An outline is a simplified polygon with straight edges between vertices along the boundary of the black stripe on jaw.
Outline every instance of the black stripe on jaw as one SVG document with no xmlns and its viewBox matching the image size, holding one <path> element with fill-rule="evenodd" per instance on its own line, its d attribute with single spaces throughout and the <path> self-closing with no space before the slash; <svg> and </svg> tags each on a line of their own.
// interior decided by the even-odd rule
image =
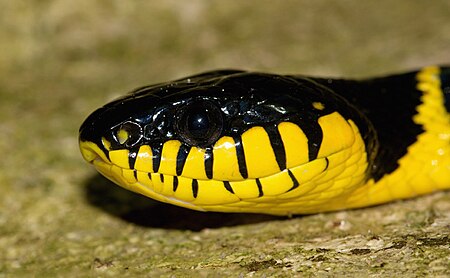
<svg viewBox="0 0 450 278">
<path fill-rule="evenodd" d="M 271 126 L 264 127 L 269 137 L 269 140 L 275 156 L 278 165 L 280 169 L 280 171 L 282 171 L 287 168 L 286 167 L 286 155 L 284 145 L 281 136 L 277 127 L 273 125 L 269 125 Z"/>
<path fill-rule="evenodd" d="M 204 162 L 205 172 L 208 179 L 212 179 L 213 177 L 213 151 L 212 147 L 208 147 L 205 149 Z"/>
<path fill-rule="evenodd" d="M 178 178 L 179 177 L 175 176 L 173 178 L 173 192 L 176 192 L 178 185 Z"/>
<path fill-rule="evenodd" d="M 289 176 L 291 179 L 293 183 L 293 186 L 286 192 L 289 192 L 293 190 L 299 186 L 299 182 L 298 181 L 292 172 L 288 169 L 288 172 Z"/>
<path fill-rule="evenodd" d="M 134 169 L 137 158 L 138 153 L 139 149 L 140 148 L 131 148 L 130 150 L 129 148 L 128 159 L 129 169 Z"/>
<path fill-rule="evenodd" d="M 256 183 L 258 188 L 259 194 L 258 198 L 259 197 L 262 197 L 264 195 L 261 182 L 260 181 L 257 177 L 256 179 Z"/>
<path fill-rule="evenodd" d="M 308 121 L 308 122 L 304 124 L 300 124 L 299 126 L 304 133 L 307 138 L 308 142 L 308 151 L 309 161 L 312 161 L 316 159 L 323 139 L 323 132 L 317 120 L 315 121 Z"/>
<path fill-rule="evenodd" d="M 243 147 L 242 140 L 240 136 L 233 136 L 233 139 L 235 143 L 236 153 L 240 173 L 243 178 L 246 179 L 248 178 L 248 173 L 246 165 L 246 161 Z"/>
<path fill-rule="evenodd" d="M 184 144 L 181 144 L 177 154 L 176 165 L 176 175 L 181 176 L 187 158 L 191 147 Z"/>
<path fill-rule="evenodd" d="M 103 142 L 103 139 L 101 139 L 97 142 L 91 141 L 89 141 L 95 144 L 103 153 L 109 162 L 110 160 L 111 162 L 110 155 L 110 150 L 108 150 L 105 146 Z M 106 141 L 111 142 L 111 141 L 105 138 L 104 138 Z"/>
<path fill-rule="evenodd" d="M 235 194 L 231 186 L 229 181 L 223 181 L 225 189 L 230 192 L 230 193 Z"/>
<path fill-rule="evenodd" d="M 192 189 L 193 197 L 196 198 L 197 198 L 198 192 L 198 181 L 195 179 L 193 179 L 192 182 Z"/>
<path fill-rule="evenodd" d="M 163 143 L 159 143 L 152 146 L 153 164 L 153 172 L 156 173 L 157 173 L 160 165 L 161 159 Z"/>
</svg>

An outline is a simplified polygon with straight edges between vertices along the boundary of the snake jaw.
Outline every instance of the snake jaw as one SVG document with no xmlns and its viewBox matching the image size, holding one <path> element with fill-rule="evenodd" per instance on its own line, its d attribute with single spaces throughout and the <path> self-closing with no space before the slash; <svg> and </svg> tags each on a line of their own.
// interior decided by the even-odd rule
<svg viewBox="0 0 450 278">
<path fill-rule="evenodd" d="M 107 163 L 109 160 L 106 156 L 104 152 L 98 147 L 98 145 L 92 142 L 88 141 L 80 141 L 79 144 L 80 150 L 83 157 L 86 161 L 92 164 L 95 164 L 95 161 L 102 161 Z"/>
<path fill-rule="evenodd" d="M 197 210 L 228 212 L 250 212 L 280 215 L 305 214 L 372 205 L 448 188 L 448 136 L 441 135 L 448 130 L 448 93 L 450 67 L 441 72 L 439 68 L 425 68 L 416 75 L 411 73 L 362 81 L 314 78 L 228 71 L 217 71 L 141 88 L 98 109 L 87 118 L 80 128 L 80 149 L 84 159 L 94 166 L 103 176 L 124 188 L 159 201 Z"/>
<path fill-rule="evenodd" d="M 284 98 L 267 91 L 267 83 L 255 93 L 253 87 L 234 90 L 235 81 L 231 80 L 219 94 L 217 88 L 203 85 L 202 90 L 181 90 L 176 94 L 169 94 L 165 100 L 152 89 L 144 95 L 139 90 L 130 96 L 100 108 L 87 118 L 80 128 L 80 149 L 84 159 L 93 165 L 105 177 L 124 188 L 163 202 L 197 210 L 240 212 L 257 212 L 276 203 L 270 214 L 289 214 L 300 209 L 304 212 L 319 210 L 323 203 L 345 190 L 340 186 L 326 194 L 320 201 L 312 201 L 323 188 L 329 189 L 331 179 L 342 172 L 340 165 L 353 154 L 352 148 L 357 130 L 351 125 L 346 116 L 337 112 L 336 103 L 323 98 L 316 90 L 314 84 L 306 80 L 299 85 L 312 95 L 307 98 Z M 298 84 L 290 79 L 276 78 L 251 74 L 243 79 L 263 78 L 268 83 L 289 91 L 289 86 Z M 214 126 L 214 132 L 207 132 L 187 119 L 204 120 L 209 123 L 221 123 Z M 202 132 L 214 139 L 203 147 Z M 363 172 L 367 165 L 360 165 L 349 170 Z M 224 114 L 219 117 L 202 115 L 211 112 Z M 177 106 L 167 106 L 178 97 Z M 197 141 L 195 145 L 188 139 L 193 135 Z M 156 114 L 162 118 L 152 116 L 159 110 L 168 112 Z M 175 114 L 177 124 L 171 129 Z M 285 201 L 295 199 L 300 202 Z M 191 126 L 195 127 L 191 133 Z"/>
<path fill-rule="evenodd" d="M 124 188 L 146 196 L 150 196 L 154 199 L 162 202 L 169 203 L 195 210 L 202 211 L 206 211 L 203 208 L 192 203 L 173 196 L 165 196 L 165 195 L 155 191 L 152 186 L 146 185 L 139 181 L 131 182 L 124 178 L 122 174 L 124 170 L 131 170 L 129 169 L 123 169 L 109 160 L 104 151 L 96 144 L 92 142 L 80 140 L 79 145 L 82 156 L 88 163 L 92 164 L 99 173 L 116 184 Z"/>
<path fill-rule="evenodd" d="M 86 161 L 94 166 L 98 172 L 112 181 L 119 184 L 120 182 L 115 179 L 111 174 L 111 168 L 112 164 L 111 163 L 105 154 L 98 145 L 92 142 L 88 141 L 84 141 L 80 140 L 79 145 L 81 153 L 83 157 Z"/>
<path fill-rule="evenodd" d="M 108 158 L 105 153 L 98 145 L 92 142 L 88 141 L 84 141 L 80 140 L 79 145 L 81 153 L 83 157 L 86 161 L 94 166 L 98 172 L 109 179 L 117 184 L 123 183 L 124 182 L 113 175 L 111 170 L 113 165 Z"/>
</svg>

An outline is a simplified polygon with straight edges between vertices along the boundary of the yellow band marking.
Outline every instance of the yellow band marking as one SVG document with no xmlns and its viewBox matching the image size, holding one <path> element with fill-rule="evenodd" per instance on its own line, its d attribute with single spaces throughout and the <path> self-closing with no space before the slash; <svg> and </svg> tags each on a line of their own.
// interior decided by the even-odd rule
<svg viewBox="0 0 450 278">
<path fill-rule="evenodd" d="M 239 171 L 239 167 L 236 152 L 235 143 L 232 137 L 224 136 L 218 140 L 214 146 L 213 151 L 213 178 L 217 180 L 224 180 L 229 181 L 238 180 L 242 180 L 242 177 Z"/>
<path fill-rule="evenodd" d="M 193 146 L 190 150 L 188 155 L 182 172 L 182 176 L 191 178 L 200 179 L 207 179 L 205 168 L 204 160 L 205 154 L 205 150 L 200 148 L 194 147 Z"/>
<path fill-rule="evenodd" d="M 223 182 L 219 181 L 211 180 L 198 180 L 198 193 L 197 197 L 193 203 L 193 204 L 198 205 L 208 205 L 219 204 L 226 204 L 240 201 L 239 197 L 225 189 Z"/>
<path fill-rule="evenodd" d="M 132 184 L 137 182 L 134 172 L 134 170 L 124 169 L 122 170 L 122 174 L 123 178 L 128 182 L 126 183 Z"/>
<path fill-rule="evenodd" d="M 151 147 L 147 145 L 144 145 L 139 148 L 135 164 L 135 169 L 139 171 L 148 172 L 148 173 L 153 172 L 153 156 Z"/>
<path fill-rule="evenodd" d="M 160 165 L 158 171 L 160 173 L 170 175 L 176 175 L 176 168 L 177 156 L 179 149 L 181 145 L 181 142 L 177 140 L 170 140 L 166 142 L 165 142 L 162 149 L 161 156 L 161 160 Z"/>
<path fill-rule="evenodd" d="M 416 78 L 418 82 L 417 89 L 423 93 L 421 98 L 422 102 L 417 108 L 418 113 L 413 118 L 414 122 L 423 126 L 425 132 L 419 135 L 416 142 L 407 148 L 409 152 L 398 161 L 399 166 L 395 171 L 390 174 L 385 176 L 375 184 L 372 179 L 364 186 L 357 188 L 347 201 L 343 207 L 347 208 L 358 207 L 382 203 L 396 199 L 402 199 L 423 194 L 432 192 L 436 190 L 450 188 L 450 116 L 444 108 L 444 99 L 439 76 L 441 70 L 437 67 L 426 67 L 417 74 Z"/>
<path fill-rule="evenodd" d="M 299 166 L 290 169 L 292 174 L 293 174 L 299 183 L 299 187 L 282 195 L 279 196 L 279 198 L 285 199 L 297 197 L 305 194 L 313 189 L 315 185 L 310 182 L 313 179 L 324 171 L 327 165 L 326 159 L 315 159 L 315 160 Z"/>
<path fill-rule="evenodd" d="M 150 180 L 149 175 L 148 173 L 139 171 L 138 170 L 137 175 L 138 181 L 144 186 L 152 190 L 153 190 L 153 182 Z"/>
<path fill-rule="evenodd" d="M 158 193 L 162 192 L 164 187 L 164 183 L 161 180 L 161 174 L 159 173 L 151 173 L 151 179 L 153 187 L 153 190 Z"/>
<path fill-rule="evenodd" d="M 261 179 L 260 181 L 262 185 L 263 191 L 265 196 L 274 196 L 282 194 L 286 192 L 292 188 L 293 186 L 293 182 L 289 175 L 287 170 L 283 170 L 285 171 L 266 177 Z"/>
<path fill-rule="evenodd" d="M 342 150 L 347 148 L 352 145 L 355 139 L 352 129 L 346 120 L 337 112 L 334 112 L 330 114 L 323 116 L 319 118 L 318 122 L 323 132 L 323 137 L 321 145 L 319 150 L 318 157 L 325 157 Z"/>
<path fill-rule="evenodd" d="M 242 137 L 242 141 L 246 162 L 248 174 L 248 178 L 257 178 L 266 176 L 274 174 L 280 171 L 279 167 L 276 160 L 270 141 L 269 137 L 266 131 L 261 127 L 254 127 L 250 129 L 243 133 Z"/>
<path fill-rule="evenodd" d="M 166 175 L 164 175 L 164 183 L 162 186 L 162 187 L 159 192 L 162 195 L 170 197 L 175 195 L 174 194 L 173 188 L 174 176 Z M 159 179 L 160 181 L 160 178 Z"/>
<path fill-rule="evenodd" d="M 187 202 L 192 202 L 196 199 L 193 197 L 192 186 L 192 179 L 183 177 L 178 177 L 178 186 L 176 191 L 173 196 L 178 199 Z"/>
<path fill-rule="evenodd" d="M 125 169 L 129 169 L 129 151 L 126 149 L 122 149 L 118 150 L 114 150 L 109 152 L 109 156 L 112 163 L 120 167 Z"/>
<path fill-rule="evenodd" d="M 246 179 L 248 180 L 244 180 L 235 182 L 230 182 L 231 187 L 232 187 L 234 192 L 240 199 L 244 199 L 257 198 L 259 195 L 258 186 L 257 188 L 256 181 L 253 179 Z"/>
<path fill-rule="evenodd" d="M 278 125 L 278 129 L 284 145 L 286 156 L 286 162 L 287 168 L 291 168 L 308 162 L 308 140 L 306 136 L 302 130 L 296 124 L 288 122 L 283 122 Z"/>
</svg>

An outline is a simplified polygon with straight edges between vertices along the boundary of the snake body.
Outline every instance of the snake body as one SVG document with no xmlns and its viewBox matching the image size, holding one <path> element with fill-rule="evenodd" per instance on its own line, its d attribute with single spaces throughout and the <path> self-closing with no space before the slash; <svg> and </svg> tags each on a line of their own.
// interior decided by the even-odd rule
<svg viewBox="0 0 450 278">
<path fill-rule="evenodd" d="M 81 152 L 85 160 L 93 164 L 100 173 L 122 187 L 160 201 L 192 209 L 206 211 L 263 213 L 278 215 L 306 214 L 375 205 L 397 199 L 403 199 L 450 188 L 450 68 L 433 66 L 412 72 L 371 79 L 357 80 L 318 78 L 293 75 L 280 75 L 229 70 L 208 72 L 165 83 L 143 87 L 100 108 L 91 114 L 81 126 L 79 139 Z"/>
</svg>

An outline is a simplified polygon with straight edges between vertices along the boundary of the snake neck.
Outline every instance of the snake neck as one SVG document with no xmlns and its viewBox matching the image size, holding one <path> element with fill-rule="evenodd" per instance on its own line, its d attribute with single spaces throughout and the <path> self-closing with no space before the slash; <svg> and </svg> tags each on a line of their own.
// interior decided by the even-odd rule
<svg viewBox="0 0 450 278">
<path fill-rule="evenodd" d="M 394 172 L 399 168 L 399 160 L 408 153 L 408 149 L 418 141 L 419 137 L 424 135 L 435 138 L 438 142 L 442 136 L 448 136 L 450 101 L 450 68 L 442 68 L 430 67 L 420 71 L 367 80 L 315 79 L 315 81 L 327 87 L 344 98 L 364 114 L 374 127 L 379 145 L 378 151 L 373 159 L 371 175 L 375 182 L 379 180 L 384 176 Z"/>
</svg>

